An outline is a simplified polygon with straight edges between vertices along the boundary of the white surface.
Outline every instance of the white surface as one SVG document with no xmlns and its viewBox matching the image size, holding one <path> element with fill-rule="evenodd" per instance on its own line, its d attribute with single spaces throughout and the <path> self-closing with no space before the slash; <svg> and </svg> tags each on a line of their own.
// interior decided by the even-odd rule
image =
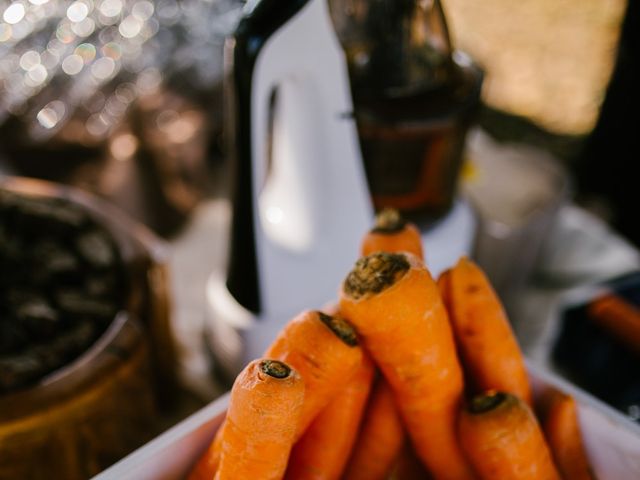
<svg viewBox="0 0 640 480">
<path fill-rule="evenodd" d="M 171 306 L 172 310 L 170 318 L 178 349 L 178 369 L 182 384 L 206 402 L 222 393 L 220 386 L 215 382 L 211 373 L 211 364 L 206 348 L 204 337 L 207 302 L 205 294 L 205 286 L 211 271 L 222 272 L 224 268 L 226 255 L 230 214 L 229 201 L 218 199 L 204 202 L 193 213 L 188 224 L 181 234 L 172 240 L 169 247 L 169 278 L 172 296 Z"/>
<path fill-rule="evenodd" d="M 530 361 L 528 367 L 535 394 L 540 394 L 546 388 L 551 387 L 569 394 L 574 397 L 578 405 L 578 412 L 583 439 L 587 453 L 598 479 L 605 480 L 632 480 L 640 478 L 640 426 L 598 399 L 542 367 L 534 365 Z"/>
<path fill-rule="evenodd" d="M 530 375 L 535 394 L 540 394 L 549 386 L 570 394 L 577 400 L 579 418 L 585 446 L 595 472 L 600 480 L 632 480 L 640 478 L 640 427 L 601 402 L 550 373 L 529 364 Z M 183 479 L 209 444 L 219 423 L 220 415 L 226 408 L 228 401 L 227 394 L 166 432 L 99 475 L 93 480 L 172 480 Z"/>
<path fill-rule="evenodd" d="M 563 208 L 548 237 L 545 241 L 539 263 L 536 267 L 538 274 L 564 282 L 592 282 L 610 278 L 640 268 L 640 253 L 632 244 L 612 230 L 605 222 L 581 208 L 573 205 L 568 205 Z"/>
<path fill-rule="evenodd" d="M 255 334 L 269 339 L 285 324 L 290 314 L 308 308 L 317 308 L 334 296 L 341 277 L 351 266 L 356 256 L 362 234 L 373 222 L 373 212 L 358 144 L 355 122 L 351 115 L 352 107 L 346 62 L 331 23 L 326 0 L 311 0 L 288 22 L 270 37 L 257 57 L 253 81 L 251 123 L 255 240 L 263 330 L 253 329 L 247 332 L 249 344 Z M 275 88 L 278 94 L 273 127 L 272 156 L 268 159 L 270 98 Z"/>
<path fill-rule="evenodd" d="M 458 199 L 450 213 L 436 225 L 432 228 L 423 232 L 422 237 L 426 264 L 435 279 L 443 271 L 455 265 L 462 255 L 471 256 L 477 225 L 477 220 L 474 212 L 466 200 Z"/>
</svg>

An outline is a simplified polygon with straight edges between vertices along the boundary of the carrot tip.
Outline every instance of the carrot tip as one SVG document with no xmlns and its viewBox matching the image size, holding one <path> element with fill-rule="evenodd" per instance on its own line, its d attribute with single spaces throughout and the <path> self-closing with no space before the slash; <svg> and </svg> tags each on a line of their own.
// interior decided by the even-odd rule
<svg viewBox="0 0 640 480">
<path fill-rule="evenodd" d="M 360 258 L 346 278 L 344 284 L 344 291 L 350 296 L 355 299 L 362 297 L 370 293 L 378 293 L 392 285 L 408 271 L 410 267 L 409 260 L 402 254 L 397 254 L 382 252 L 375 252 L 376 253 Z"/>
<path fill-rule="evenodd" d="M 358 340 L 355 329 L 343 317 L 336 315 L 332 316 L 319 311 L 318 310 L 318 315 L 321 321 L 337 336 L 345 343 L 350 346 L 354 347 L 358 345 Z"/>
<path fill-rule="evenodd" d="M 260 364 L 260 370 L 264 373 L 272 377 L 280 379 L 286 378 L 290 375 L 291 371 L 290 367 L 284 363 L 276 360 L 263 360 Z"/>
<path fill-rule="evenodd" d="M 469 404 L 468 411 L 473 414 L 481 414 L 486 413 L 497 408 L 508 400 L 509 395 L 503 392 L 491 391 L 474 397 Z"/>
<path fill-rule="evenodd" d="M 390 234 L 395 233 L 403 229 L 407 222 L 403 219 L 398 210 L 391 208 L 385 208 L 376 215 L 375 224 L 371 232 L 386 234 Z"/>
</svg>

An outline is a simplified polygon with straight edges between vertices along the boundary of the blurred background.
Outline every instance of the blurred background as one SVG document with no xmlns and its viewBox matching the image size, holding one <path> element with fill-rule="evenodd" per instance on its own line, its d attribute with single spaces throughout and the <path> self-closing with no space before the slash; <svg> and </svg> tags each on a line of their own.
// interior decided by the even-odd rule
<svg viewBox="0 0 640 480">
<path fill-rule="evenodd" d="M 245 4 L 241 0 L 0 0 L 0 175 L 34 177 L 81 188 L 117 206 L 160 238 L 168 250 L 169 288 L 172 297 L 170 321 L 176 339 L 180 381 L 185 390 L 185 401 L 167 423 L 192 411 L 223 392 L 226 386 L 212 377 L 210 350 L 204 339 L 206 302 L 204 288 L 211 272 L 225 266 L 230 218 L 230 163 L 226 136 L 223 46 L 227 36 L 233 33 Z M 441 1 L 453 50 L 464 52 L 483 72 L 480 101 L 465 141 L 462 166 L 454 179 L 454 190 L 469 199 L 480 221 L 473 251 L 502 296 L 525 348 L 534 358 L 543 344 L 533 341 L 542 337 L 555 298 L 568 288 L 621 275 L 637 268 L 640 231 L 635 208 L 639 201 L 634 172 L 639 150 L 640 52 L 638 3 L 621 0 L 486 0 L 482 2 Z"/>
<path fill-rule="evenodd" d="M 1 1 L 0 46 L 0 127 L 2 163 L 5 171 L 77 184 L 113 198 L 163 236 L 175 235 L 199 199 L 216 191 L 217 168 L 222 161 L 222 48 L 225 36 L 234 30 L 243 2 L 236 0 L 135 1 L 119 0 L 83 0 L 70 3 L 50 0 Z M 630 4 L 621 55 L 618 48 L 627 6 L 625 0 L 598 0 L 587 3 L 569 0 L 558 2 L 524 1 L 515 5 L 499 0 L 471 5 L 455 0 L 442 1 L 453 46 L 469 54 L 485 71 L 479 125 L 499 141 L 514 140 L 542 147 L 578 173 L 584 193 L 606 193 L 591 180 L 595 155 L 604 163 L 600 153 L 588 153 L 584 147 L 599 118 L 617 59 L 619 66 L 609 97 L 625 97 L 629 114 L 638 90 L 630 87 L 637 42 L 635 6 Z M 610 124 L 623 119 L 615 98 L 610 98 L 600 123 Z M 599 204 L 611 217 L 620 206 L 616 200 Z M 598 127 L 594 137 L 608 136 L 606 125 Z M 128 182 L 139 182 L 135 188 L 129 188 Z"/>
</svg>

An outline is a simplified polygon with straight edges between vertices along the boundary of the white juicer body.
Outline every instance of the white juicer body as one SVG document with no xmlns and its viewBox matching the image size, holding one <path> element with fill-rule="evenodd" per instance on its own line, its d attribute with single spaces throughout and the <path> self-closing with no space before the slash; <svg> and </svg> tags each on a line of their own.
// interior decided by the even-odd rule
<svg viewBox="0 0 640 480">
<path fill-rule="evenodd" d="M 251 97 L 251 150 L 252 178 L 251 182 L 256 265 L 260 304 L 259 313 L 251 312 L 237 302 L 226 286 L 224 276 L 217 272 L 211 276 L 207 290 L 211 322 L 210 338 L 214 353 L 224 370 L 236 372 L 249 360 L 261 355 L 277 333 L 292 316 L 306 309 L 318 309 L 336 298 L 341 280 L 357 258 L 361 236 L 372 223 L 374 214 L 358 143 L 346 63 L 343 52 L 333 29 L 326 0 L 310 0 L 286 23 L 267 39 L 256 59 L 253 74 Z"/>
</svg>

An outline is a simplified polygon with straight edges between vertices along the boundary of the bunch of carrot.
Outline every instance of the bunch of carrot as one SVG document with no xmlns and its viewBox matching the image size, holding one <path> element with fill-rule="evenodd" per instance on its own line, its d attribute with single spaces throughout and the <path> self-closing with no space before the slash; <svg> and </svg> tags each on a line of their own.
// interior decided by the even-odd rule
<svg viewBox="0 0 640 480">
<path fill-rule="evenodd" d="M 593 479 L 582 445 L 575 404 L 569 396 L 549 393 L 539 414 L 534 414 L 533 401 L 524 361 L 503 309 L 482 270 L 465 257 L 435 281 L 424 264 L 419 230 L 392 210 L 379 214 L 375 227 L 364 235 L 360 257 L 341 285 L 338 305 L 331 314 L 307 310 L 289 322 L 262 358 L 253 362 L 235 379 L 227 416 L 211 445 L 191 472 L 189 480 L 254 480 L 281 479 L 294 480 L 533 479 Z"/>
</svg>

